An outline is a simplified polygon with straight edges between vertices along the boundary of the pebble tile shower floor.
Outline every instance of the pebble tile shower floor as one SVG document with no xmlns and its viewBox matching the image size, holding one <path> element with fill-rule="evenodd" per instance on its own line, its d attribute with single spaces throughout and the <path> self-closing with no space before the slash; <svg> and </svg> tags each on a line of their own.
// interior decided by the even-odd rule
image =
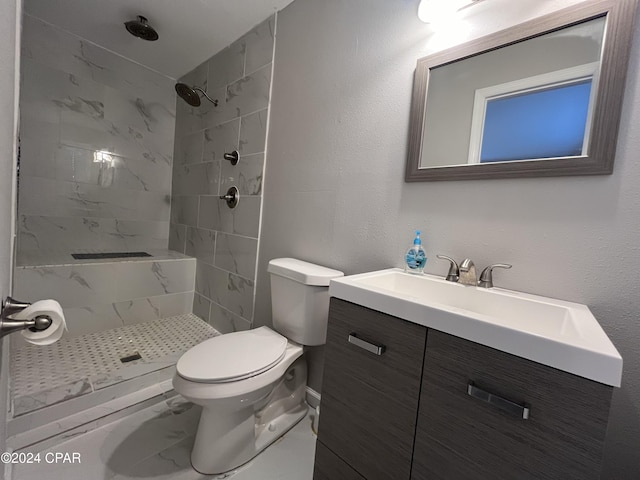
<svg viewBox="0 0 640 480">
<path fill-rule="evenodd" d="M 219 333 L 192 313 L 137 324 L 60 340 L 56 343 L 45 347 L 25 345 L 13 350 L 11 356 L 11 393 L 15 416 L 63 400 L 67 398 L 49 398 L 52 401 L 37 401 L 38 397 L 52 397 L 46 393 L 62 389 L 63 394 L 74 396 L 95 390 L 109 384 L 117 383 L 118 379 L 133 378 L 125 372 L 134 372 L 139 375 L 157 370 L 177 361 L 180 355 L 193 346 Z M 123 364 L 120 359 L 137 353 L 142 358 Z"/>
</svg>

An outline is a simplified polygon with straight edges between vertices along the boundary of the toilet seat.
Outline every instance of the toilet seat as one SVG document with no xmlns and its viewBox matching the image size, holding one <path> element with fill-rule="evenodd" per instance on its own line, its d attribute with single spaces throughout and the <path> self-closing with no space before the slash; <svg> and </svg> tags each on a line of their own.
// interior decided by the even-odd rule
<svg viewBox="0 0 640 480">
<path fill-rule="evenodd" d="M 193 382 L 214 384 L 240 381 L 260 374 L 274 367 L 284 358 L 288 341 L 285 337 L 266 327 L 261 327 L 256 329 L 221 335 L 202 342 L 183 354 L 176 366 L 177 373 L 180 377 Z"/>
</svg>

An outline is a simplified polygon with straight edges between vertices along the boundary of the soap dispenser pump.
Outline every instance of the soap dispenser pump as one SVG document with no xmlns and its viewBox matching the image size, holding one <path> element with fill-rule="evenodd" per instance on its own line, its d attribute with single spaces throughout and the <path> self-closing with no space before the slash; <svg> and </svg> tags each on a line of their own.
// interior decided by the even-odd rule
<svg viewBox="0 0 640 480">
<path fill-rule="evenodd" d="M 416 236 L 411 247 L 408 250 L 405 257 L 405 271 L 409 273 L 422 274 L 427 260 L 426 253 L 422 246 L 422 242 L 420 237 L 421 233 L 420 231 L 416 231 Z"/>
</svg>

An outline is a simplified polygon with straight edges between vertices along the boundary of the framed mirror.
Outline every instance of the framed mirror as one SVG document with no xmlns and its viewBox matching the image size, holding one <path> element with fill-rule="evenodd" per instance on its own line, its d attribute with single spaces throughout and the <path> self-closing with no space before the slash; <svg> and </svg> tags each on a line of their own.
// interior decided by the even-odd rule
<svg viewBox="0 0 640 480">
<path fill-rule="evenodd" d="M 406 182 L 550 176 L 610 174 L 613 169 L 621 107 L 634 22 L 637 0 L 589 0 L 582 3 L 418 60 L 415 76 L 411 113 L 409 147 L 405 178 Z"/>
</svg>

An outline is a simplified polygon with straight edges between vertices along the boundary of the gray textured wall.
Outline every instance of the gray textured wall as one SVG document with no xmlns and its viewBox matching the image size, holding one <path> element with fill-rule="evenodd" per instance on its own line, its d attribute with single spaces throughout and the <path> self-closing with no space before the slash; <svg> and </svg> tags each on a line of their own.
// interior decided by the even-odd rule
<svg viewBox="0 0 640 480">
<path fill-rule="evenodd" d="M 256 324 L 271 324 L 267 261 L 274 257 L 291 256 L 339 269 L 350 274 L 400 265 L 415 228 L 423 229 L 429 261 L 426 270 L 445 275 L 447 264 L 435 260 L 436 252 L 462 259 L 470 256 L 480 267 L 496 261 L 513 263 L 513 270 L 496 272 L 495 283 L 507 288 L 588 304 L 624 358 L 623 387 L 615 391 L 605 455 L 605 478 L 634 479 L 640 469 L 637 447 L 640 443 L 640 316 L 639 297 L 640 183 L 640 34 L 636 34 L 631 56 L 614 173 L 609 176 L 404 184 L 411 91 L 416 59 L 435 51 L 549 12 L 579 1 L 495 0 L 480 3 L 465 11 L 466 29 L 455 27 L 435 34 L 416 18 L 417 0 L 390 2 L 386 0 L 297 0 L 279 14 L 267 164 L 264 186 L 264 207 L 256 294 Z M 312 351 L 310 385 L 320 390 L 322 348 Z"/>
<path fill-rule="evenodd" d="M 200 107 L 193 108 L 178 98 L 177 109 L 169 248 L 197 258 L 196 291 L 193 306 L 194 313 L 210 323 L 222 333 L 249 329 L 253 320 L 254 291 L 262 199 L 262 184 L 274 49 L 275 19 L 274 15 L 180 79 L 184 83 L 198 86 L 220 102 L 216 108 L 204 98 Z M 230 209 L 219 197 L 233 184 L 239 189 L 240 200 L 236 209 Z M 223 153 L 239 150 L 240 160 L 235 166 L 223 159 Z"/>
<path fill-rule="evenodd" d="M 10 284 L 12 264 L 12 250 L 14 227 L 14 208 L 15 203 L 14 176 L 16 132 L 16 111 L 15 106 L 18 83 L 18 73 L 16 69 L 17 49 L 16 30 L 20 25 L 21 1 L 11 0 L 0 3 L 0 113 L 0 183 L 0 223 L 3 227 L 0 237 L 0 298 L 4 299 L 10 292 Z M 8 360 L 7 349 L 2 347 L 4 342 L 0 339 L 0 452 L 6 451 L 6 424 L 8 376 Z M 4 466 L 0 466 L 0 479 L 4 479 Z"/>
</svg>

